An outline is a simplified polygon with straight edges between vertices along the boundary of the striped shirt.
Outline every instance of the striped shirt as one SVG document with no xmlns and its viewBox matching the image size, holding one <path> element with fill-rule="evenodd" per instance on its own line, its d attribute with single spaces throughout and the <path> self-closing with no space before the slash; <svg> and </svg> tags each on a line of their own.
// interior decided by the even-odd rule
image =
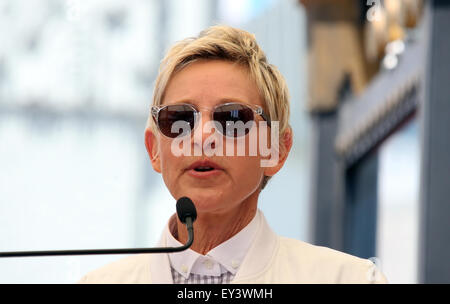
<svg viewBox="0 0 450 304">
<path fill-rule="evenodd" d="M 230 272 L 225 272 L 218 276 L 213 276 L 190 273 L 188 277 L 186 278 L 172 267 L 171 268 L 172 276 L 174 284 L 229 284 L 233 279 L 235 275 Z"/>
</svg>

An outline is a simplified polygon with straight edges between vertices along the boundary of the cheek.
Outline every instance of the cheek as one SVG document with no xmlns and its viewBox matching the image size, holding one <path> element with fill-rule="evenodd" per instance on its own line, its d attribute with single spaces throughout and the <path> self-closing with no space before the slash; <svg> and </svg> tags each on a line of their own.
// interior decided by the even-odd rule
<svg viewBox="0 0 450 304">
<path fill-rule="evenodd" d="M 171 153 L 170 146 L 170 145 L 162 141 L 160 146 L 160 150 L 161 168 L 164 169 L 168 164 L 169 166 L 171 162 L 173 157 L 175 156 Z"/>
<path fill-rule="evenodd" d="M 177 170 L 176 169 L 179 165 L 181 158 L 174 155 L 171 151 L 171 142 L 166 139 L 162 139 L 160 143 L 160 147 L 159 151 L 160 153 L 160 159 L 161 171 L 163 178 L 166 183 L 171 183 L 171 180 L 175 174 Z"/>
<path fill-rule="evenodd" d="M 229 160 L 232 168 L 232 172 L 231 173 L 236 184 L 241 185 L 245 185 L 248 187 L 253 188 L 254 186 L 258 186 L 263 176 L 264 171 L 260 165 L 260 157 L 242 156 L 236 156 Z"/>
</svg>

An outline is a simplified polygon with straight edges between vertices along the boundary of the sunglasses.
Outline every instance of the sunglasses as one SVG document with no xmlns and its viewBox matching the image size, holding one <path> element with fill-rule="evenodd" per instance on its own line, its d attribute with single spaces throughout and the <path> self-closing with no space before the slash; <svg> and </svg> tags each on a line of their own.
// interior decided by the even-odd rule
<svg viewBox="0 0 450 304">
<path fill-rule="evenodd" d="M 259 105 L 251 105 L 240 103 L 232 102 L 230 103 L 220 104 L 214 107 L 211 112 L 211 119 L 214 123 L 219 124 L 217 130 L 225 136 L 230 137 L 236 137 L 245 136 L 251 130 L 248 128 L 244 128 L 243 132 L 239 132 L 235 127 L 230 130 L 229 126 L 237 122 L 241 122 L 245 124 L 250 121 L 255 121 L 255 114 L 260 116 L 266 121 L 268 126 L 270 126 L 270 120 Z M 181 135 L 186 135 L 191 133 L 183 134 L 181 128 L 173 128 L 175 122 L 185 124 L 191 132 L 195 127 L 201 114 L 197 107 L 191 104 L 183 103 L 178 104 L 174 104 L 158 106 L 151 106 L 151 113 L 154 120 L 157 125 L 160 132 L 164 135 L 170 138 L 175 138 Z"/>
</svg>

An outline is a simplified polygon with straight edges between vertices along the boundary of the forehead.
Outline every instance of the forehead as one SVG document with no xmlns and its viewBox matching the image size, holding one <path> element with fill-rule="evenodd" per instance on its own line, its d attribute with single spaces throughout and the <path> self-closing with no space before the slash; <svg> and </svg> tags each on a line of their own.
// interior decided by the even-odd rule
<svg viewBox="0 0 450 304">
<path fill-rule="evenodd" d="M 191 63 L 175 74 L 173 75 L 166 88 L 164 99 L 162 103 L 167 104 L 183 102 L 189 102 L 200 105 L 211 106 L 228 101 L 238 101 L 251 104 L 255 104 L 263 106 L 257 86 L 250 75 L 246 67 L 235 63 L 219 60 L 202 60 Z"/>
</svg>

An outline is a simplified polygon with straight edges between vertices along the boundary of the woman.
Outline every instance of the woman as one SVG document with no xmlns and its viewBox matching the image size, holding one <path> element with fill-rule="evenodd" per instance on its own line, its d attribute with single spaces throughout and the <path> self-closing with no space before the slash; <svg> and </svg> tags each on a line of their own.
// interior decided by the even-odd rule
<svg viewBox="0 0 450 304">
<path fill-rule="evenodd" d="M 131 256 L 108 265 L 85 276 L 81 281 L 85 283 L 345 283 L 385 282 L 382 274 L 373 275 L 374 266 L 371 262 L 329 249 L 278 236 L 271 230 L 258 206 L 258 196 L 270 178 L 282 168 L 292 145 L 292 131 L 289 125 L 289 98 L 285 81 L 275 66 L 268 63 L 254 36 L 244 31 L 224 26 L 214 26 L 202 32 L 198 37 L 183 40 L 174 45 L 163 60 L 155 86 L 153 104 L 145 133 L 145 144 L 154 170 L 161 173 L 167 187 L 175 200 L 187 195 L 195 203 L 198 216 L 194 224 L 195 240 L 190 250 L 171 254 L 144 254 Z M 169 220 L 160 242 L 160 246 L 179 246 L 187 241 L 186 228 L 174 214 Z"/>
</svg>

